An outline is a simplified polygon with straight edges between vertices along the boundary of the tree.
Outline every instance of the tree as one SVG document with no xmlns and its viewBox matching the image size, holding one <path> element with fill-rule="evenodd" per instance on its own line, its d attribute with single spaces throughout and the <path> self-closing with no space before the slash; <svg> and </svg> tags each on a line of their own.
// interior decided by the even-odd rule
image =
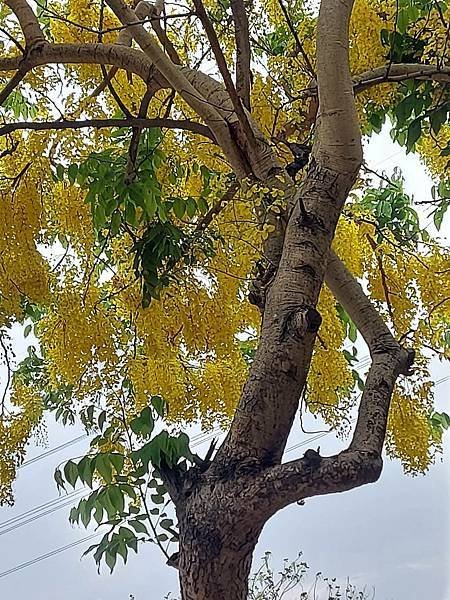
<svg viewBox="0 0 450 600">
<path fill-rule="evenodd" d="M 183 600 L 246 598 L 252 553 L 265 522 L 281 508 L 315 495 L 341 492 L 376 481 L 381 474 L 383 445 L 412 472 L 426 471 L 439 447 L 449 416 L 434 412 L 428 371 L 429 349 L 449 357 L 449 252 L 422 225 L 398 171 L 375 187 L 363 168 L 362 137 L 379 132 L 388 114 L 393 137 L 409 151 L 418 152 L 436 179 L 432 200 L 425 200 L 438 230 L 450 200 L 446 165 L 450 154 L 448 34 L 449 7 L 444 1 L 404 0 L 321 0 L 319 12 L 300 1 L 266 0 L 253 6 L 240 0 L 169 4 L 141 2 L 132 7 L 119 0 L 5 1 L 0 13 L 3 55 L 0 64 L 4 86 L 0 94 L 5 123 L 1 128 L 1 292 L 2 346 L 12 391 L 3 393 L 0 470 L 3 502 L 12 501 L 11 485 L 31 434 L 38 432 L 44 411 L 53 411 L 66 425 L 79 416 L 89 431 L 98 430 L 87 455 L 56 469 L 57 485 L 86 483 L 93 491 L 71 511 L 71 520 L 109 525 L 100 543 L 91 548 L 98 563 L 103 557 L 109 567 L 147 538 L 157 542 L 179 572 Z M 358 414 L 349 446 L 327 458 L 312 448 L 295 461 L 283 462 L 283 452 L 297 412 L 307 409 L 346 434 L 352 410 Z M 202 458 L 194 454 L 181 425 L 200 419 L 206 429 L 219 422 L 228 431 L 222 444 Z M 40 343 L 14 368 L 7 329 L 22 322 L 25 336 L 33 332 Z M 372 362 L 364 382 L 355 368 L 356 350 L 341 349 L 346 338 L 354 342 L 358 331 L 368 346 Z M 164 512 L 167 497 L 173 502 L 178 525 Z M 179 551 L 168 556 L 167 542 L 179 543 Z M 155 433 L 154 424 L 158 417 L 169 425 Z"/>
</svg>

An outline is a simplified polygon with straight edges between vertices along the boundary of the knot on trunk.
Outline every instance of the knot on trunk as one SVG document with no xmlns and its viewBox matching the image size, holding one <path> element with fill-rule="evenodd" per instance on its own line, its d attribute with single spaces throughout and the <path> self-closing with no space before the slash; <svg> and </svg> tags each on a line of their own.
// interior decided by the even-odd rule
<svg viewBox="0 0 450 600">
<path fill-rule="evenodd" d="M 415 358 L 415 349 L 403 349 L 402 361 L 400 365 L 400 373 L 407 376 L 412 375 L 413 371 L 413 366 Z"/>
<path fill-rule="evenodd" d="M 296 339 L 300 339 L 304 337 L 306 333 L 315 333 L 319 330 L 322 320 L 320 313 L 313 307 L 304 306 L 293 312 L 287 317 L 284 325 L 282 338 L 286 338 L 286 335 Z"/>
</svg>

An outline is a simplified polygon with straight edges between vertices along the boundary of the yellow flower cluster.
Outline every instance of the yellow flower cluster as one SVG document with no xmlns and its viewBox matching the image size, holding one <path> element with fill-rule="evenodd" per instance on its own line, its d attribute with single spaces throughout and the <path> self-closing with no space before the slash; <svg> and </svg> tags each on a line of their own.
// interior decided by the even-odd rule
<svg viewBox="0 0 450 600">
<path fill-rule="evenodd" d="M 12 412 L 0 420 L 0 505 L 13 503 L 12 485 L 15 479 L 17 467 L 22 463 L 25 453 L 25 449 L 31 435 L 39 425 L 43 412 L 42 402 L 38 392 L 25 385 L 20 379 L 15 378 L 10 400 L 12 405 L 17 408 L 20 412 Z"/>
<path fill-rule="evenodd" d="M 307 383 L 307 404 L 310 411 L 314 414 L 320 414 L 328 424 L 335 426 L 341 425 L 343 413 L 337 409 L 341 408 L 341 401 L 348 401 L 354 382 L 349 365 L 342 352 L 342 348 L 345 338 L 344 331 L 336 311 L 335 300 L 328 288 L 324 286 L 321 292 L 318 305 L 318 309 L 322 317 L 322 323 L 319 331 L 318 340 L 315 347 Z"/>
<path fill-rule="evenodd" d="M 94 360 L 97 364 L 104 362 L 110 365 L 115 364 L 117 360 L 113 345 L 114 333 L 114 321 L 99 301 L 98 291 L 85 280 L 81 285 L 68 277 L 63 288 L 53 290 L 57 293 L 55 301 L 39 324 L 39 335 L 48 363 L 50 381 L 53 387 L 57 387 L 60 383 L 75 385 L 79 383 L 83 375 Z"/>
<path fill-rule="evenodd" d="M 430 410 L 429 402 L 431 389 L 431 383 L 425 383 L 415 388 L 413 395 L 403 392 L 397 388 L 393 394 L 388 421 L 388 428 L 386 440 L 386 451 L 389 457 L 400 459 L 405 471 L 413 474 L 427 471 L 433 459 L 433 447 L 435 443 L 428 417 Z"/>
<path fill-rule="evenodd" d="M 431 174 L 436 177 L 448 177 L 449 167 L 448 169 L 449 156 L 442 156 L 441 153 L 442 148 L 446 147 L 450 142 L 450 125 L 447 124 L 442 126 L 438 134 L 428 135 L 425 133 L 418 142 L 417 146 L 418 152 L 425 164 Z"/>
</svg>

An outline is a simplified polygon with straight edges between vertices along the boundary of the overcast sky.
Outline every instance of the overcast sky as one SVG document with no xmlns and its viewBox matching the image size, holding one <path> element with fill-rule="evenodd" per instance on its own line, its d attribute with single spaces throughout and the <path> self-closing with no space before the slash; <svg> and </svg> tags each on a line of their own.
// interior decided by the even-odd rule
<svg viewBox="0 0 450 600">
<path fill-rule="evenodd" d="M 285 556 L 293 560 L 301 550 L 313 574 L 318 571 L 343 580 L 348 576 L 354 584 L 375 586 L 377 600 L 450 600 L 450 507 L 450 436 L 446 435 L 447 444 L 442 461 L 437 462 L 426 476 L 406 477 L 399 463 L 387 461 L 379 482 L 349 492 L 307 500 L 304 506 L 293 505 L 274 516 L 263 531 L 255 555 L 255 567 L 266 550 L 271 550 L 277 568 Z M 90 542 L 86 542 L 3 577 L 1 573 L 81 539 L 89 534 L 82 528 L 72 528 L 68 522 L 69 505 L 7 533 L 1 523 L 58 497 L 52 477 L 55 466 L 64 460 L 82 454 L 87 446 L 87 440 L 82 440 L 66 449 L 25 466 L 20 471 L 15 489 L 17 501 L 14 508 L 0 508 L 0 598 L 7 600 L 127 600 L 132 593 L 137 600 L 161 600 L 170 591 L 177 593 L 176 572 L 165 564 L 157 548 L 150 544 L 142 547 L 138 555 L 131 555 L 125 568 L 119 560 L 113 576 L 104 568 L 99 576 L 92 558 L 79 558 Z M 365 154 L 370 166 L 391 174 L 394 166 L 400 166 L 406 177 L 407 191 L 422 199 L 430 197 L 430 181 L 416 158 L 404 154 L 385 134 L 373 141 Z M 77 429 L 65 429 L 49 424 L 49 449 L 83 434 Z M 450 380 L 436 386 L 437 408 L 449 412 Z M 342 449 L 342 443 L 327 435 L 310 445 L 320 444 L 322 455 Z M 450 374 L 449 364 L 435 361 L 432 380 L 438 381 Z M 288 446 L 308 439 L 297 424 Z M 289 452 L 286 458 L 292 459 L 303 454 L 305 447 Z M 45 449 L 32 447 L 27 458 L 41 454 Z M 444 226 L 450 232 L 450 220 L 447 216 Z"/>
</svg>

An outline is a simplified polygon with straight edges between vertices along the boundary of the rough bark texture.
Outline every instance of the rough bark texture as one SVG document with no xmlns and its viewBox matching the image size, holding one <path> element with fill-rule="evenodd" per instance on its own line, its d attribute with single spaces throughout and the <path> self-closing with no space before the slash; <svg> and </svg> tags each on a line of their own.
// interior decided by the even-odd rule
<svg viewBox="0 0 450 600">
<path fill-rule="evenodd" d="M 144 28 L 135 12 L 121 0 L 107 0 L 108 5 L 127 28 L 115 44 L 48 44 L 34 14 L 26 0 L 5 0 L 21 25 L 26 44 L 23 56 L 0 59 L 0 70 L 15 73 L 0 95 L 3 102 L 28 70 L 40 65 L 55 63 L 93 63 L 125 69 L 156 87 L 173 88 L 194 110 L 204 125 L 183 123 L 186 127 L 209 136 L 220 146 L 238 180 L 252 174 L 270 186 L 283 187 L 286 199 L 286 213 L 273 221 L 276 226 L 264 250 L 270 264 L 265 277 L 260 344 L 228 434 L 213 460 L 189 470 L 185 475 L 164 468 L 161 472 L 176 507 L 180 531 L 180 552 L 171 562 L 179 569 L 183 600 L 245 600 L 253 550 L 264 524 L 275 512 L 291 503 L 311 496 L 339 492 L 378 480 L 382 467 L 382 450 L 391 395 L 399 373 L 408 374 L 414 356 L 399 345 L 358 284 L 330 248 L 337 223 L 348 194 L 357 177 L 362 159 L 360 135 L 353 93 L 385 80 L 413 78 L 449 78 L 449 70 L 406 65 L 383 66 L 352 80 L 348 63 L 348 27 L 353 0 L 321 0 L 317 39 L 317 83 L 303 95 L 318 95 L 319 111 L 312 156 L 305 176 L 298 190 L 280 168 L 268 142 L 262 136 L 248 111 L 250 90 L 248 24 L 243 0 L 232 0 L 237 54 L 236 91 L 226 72 L 222 72 L 229 91 L 211 77 L 183 65 L 157 21 L 159 11 L 139 2 L 138 15 L 155 14 L 153 26 L 157 39 Z M 366 382 L 353 438 L 349 447 L 333 457 L 323 457 L 309 449 L 302 458 L 282 464 L 284 449 L 307 377 L 314 343 L 321 321 L 316 305 L 324 279 L 359 329 L 370 349 L 372 364 Z M 132 37 L 142 50 L 128 47 Z M 177 123 L 165 118 L 165 126 L 177 127 Z M 208 23 L 211 41 L 218 41 Z M 197 8 L 204 16 L 201 1 L 197 1 Z"/>
</svg>

